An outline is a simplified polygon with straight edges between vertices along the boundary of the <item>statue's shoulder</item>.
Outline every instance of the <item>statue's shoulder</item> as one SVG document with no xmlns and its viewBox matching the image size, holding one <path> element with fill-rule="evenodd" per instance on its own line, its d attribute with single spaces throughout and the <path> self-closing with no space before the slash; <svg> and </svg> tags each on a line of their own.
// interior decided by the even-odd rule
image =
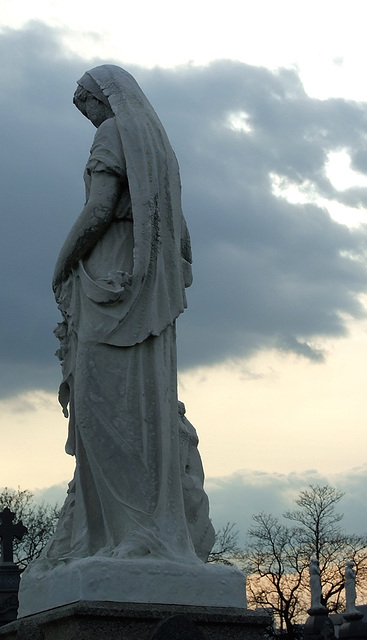
<svg viewBox="0 0 367 640">
<path fill-rule="evenodd" d="M 119 137 L 118 129 L 116 120 L 116 116 L 109 118 L 102 123 L 97 129 L 94 140 L 97 140 L 110 137 L 113 138 Z"/>
<path fill-rule="evenodd" d="M 115 116 L 105 121 L 98 127 L 91 147 L 88 161 L 86 167 L 87 173 L 96 170 L 98 163 L 102 162 L 106 170 L 122 176 L 126 175 L 126 163 L 120 135 L 117 126 Z"/>
<path fill-rule="evenodd" d="M 121 140 L 116 121 L 116 117 L 112 117 L 104 121 L 98 128 L 95 135 L 90 152 L 92 157 L 100 154 L 102 150 L 107 150 L 119 158 L 123 156 Z"/>
</svg>

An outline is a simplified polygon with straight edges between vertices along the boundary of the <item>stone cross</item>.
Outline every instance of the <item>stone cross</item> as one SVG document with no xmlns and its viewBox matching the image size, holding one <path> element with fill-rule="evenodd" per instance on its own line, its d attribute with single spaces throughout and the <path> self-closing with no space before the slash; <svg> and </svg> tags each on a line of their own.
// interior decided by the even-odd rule
<svg viewBox="0 0 367 640">
<path fill-rule="evenodd" d="M 13 522 L 15 515 L 7 506 L 0 514 L 0 518 L 1 522 L 0 526 L 1 548 L 1 563 L 13 563 L 13 539 L 16 538 L 20 541 L 22 539 L 24 534 L 27 533 L 27 529 L 20 520 L 17 524 L 13 524 Z"/>
</svg>

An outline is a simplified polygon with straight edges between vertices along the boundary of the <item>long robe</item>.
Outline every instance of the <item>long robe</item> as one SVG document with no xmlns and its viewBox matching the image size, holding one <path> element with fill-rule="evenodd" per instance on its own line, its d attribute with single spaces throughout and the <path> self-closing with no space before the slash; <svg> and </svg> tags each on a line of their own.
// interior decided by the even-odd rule
<svg viewBox="0 0 367 640">
<path fill-rule="evenodd" d="M 112 65 L 105 65 L 89 72 L 116 114 L 97 129 L 85 173 L 87 200 L 92 171 L 107 171 L 119 176 L 124 186 L 111 225 L 88 256 L 78 266 L 64 284 L 58 304 L 65 318 L 56 331 L 61 343 L 59 356 L 63 364 L 63 380 L 60 390 L 60 400 L 66 416 L 69 407 L 69 434 L 66 451 L 76 457 L 76 471 L 54 536 L 43 555 L 53 561 L 65 557 L 85 557 L 97 554 L 121 557 L 152 556 L 186 562 L 199 562 L 200 551 L 195 552 L 185 513 L 179 438 L 175 321 L 186 305 L 184 288 L 191 284 L 191 257 L 189 237 L 181 209 L 179 172 L 176 159 L 160 121 L 131 75 Z M 210 549 L 213 535 L 203 491 L 200 520 L 201 531 L 195 530 L 197 549 L 206 538 L 206 554 Z"/>
</svg>

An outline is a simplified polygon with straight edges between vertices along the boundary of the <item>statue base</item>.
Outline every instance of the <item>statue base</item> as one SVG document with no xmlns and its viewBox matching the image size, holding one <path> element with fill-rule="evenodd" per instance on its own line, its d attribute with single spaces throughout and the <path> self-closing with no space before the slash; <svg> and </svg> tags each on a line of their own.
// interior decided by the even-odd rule
<svg viewBox="0 0 367 640">
<path fill-rule="evenodd" d="M 360 611 L 356 610 L 355 612 L 348 612 L 341 613 L 346 622 L 342 624 L 339 630 L 339 638 L 347 640 L 361 640 L 367 638 L 367 624 L 362 621 L 364 616 Z"/>
<path fill-rule="evenodd" d="M 168 605 L 103 602 L 79 602 L 18 620 L 0 628 L 0 640 L 7 640 L 86 640 L 99 640 L 104 637 L 113 640 L 171 640 L 176 637 L 185 640 L 259 640 L 268 638 L 267 631 L 272 622 L 272 616 L 263 610 L 254 611 L 243 609 Z"/>
<path fill-rule="evenodd" d="M 327 638 L 331 640 L 335 639 L 334 626 L 331 620 L 328 616 L 329 613 L 328 609 L 320 605 L 319 607 L 315 607 L 308 610 L 309 617 L 307 619 L 304 628 L 304 640 L 320 640 L 320 638 Z"/>
<path fill-rule="evenodd" d="M 20 578 L 20 571 L 17 565 L 12 562 L 2 562 L 0 565 L 0 626 L 16 619 L 18 607 L 18 593 Z"/>
<path fill-rule="evenodd" d="M 42 560 L 35 561 L 22 575 L 20 585 L 18 618 L 27 616 L 79 601 L 106 601 L 110 602 L 176 605 L 187 605 L 217 607 L 231 607 L 246 609 L 246 582 L 244 573 L 232 567 L 213 564 L 186 564 L 164 561 L 141 559 L 129 560 L 94 556 L 89 558 L 60 560 L 54 567 L 48 566 L 46 561 Z"/>
</svg>

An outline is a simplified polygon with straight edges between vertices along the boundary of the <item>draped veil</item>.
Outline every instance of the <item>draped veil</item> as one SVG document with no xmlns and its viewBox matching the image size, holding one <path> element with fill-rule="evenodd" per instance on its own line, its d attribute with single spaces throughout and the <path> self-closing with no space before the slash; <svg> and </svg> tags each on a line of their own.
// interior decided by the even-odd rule
<svg viewBox="0 0 367 640">
<path fill-rule="evenodd" d="M 185 287 L 192 283 L 190 239 L 182 212 L 179 170 L 176 158 L 160 120 L 132 76 L 115 65 L 104 65 L 91 70 L 80 79 L 79 84 L 112 109 L 114 116 L 98 127 L 85 174 L 87 192 L 93 170 L 112 172 L 120 176 L 124 186 L 118 215 L 87 258 L 79 263 L 65 283 L 58 303 L 65 319 L 56 332 L 61 342 L 59 354 L 63 367 L 63 381 L 59 392 L 65 415 L 69 404 L 69 435 L 66 451 L 76 456 L 76 469 L 55 535 L 42 555 L 49 560 L 96 555 L 129 557 L 151 556 L 195 563 L 206 557 L 213 543 L 213 529 L 208 517 L 208 504 L 203 488 L 202 468 L 198 454 L 192 454 L 198 443 L 194 428 L 178 413 L 175 320 L 186 306 Z"/>
</svg>

